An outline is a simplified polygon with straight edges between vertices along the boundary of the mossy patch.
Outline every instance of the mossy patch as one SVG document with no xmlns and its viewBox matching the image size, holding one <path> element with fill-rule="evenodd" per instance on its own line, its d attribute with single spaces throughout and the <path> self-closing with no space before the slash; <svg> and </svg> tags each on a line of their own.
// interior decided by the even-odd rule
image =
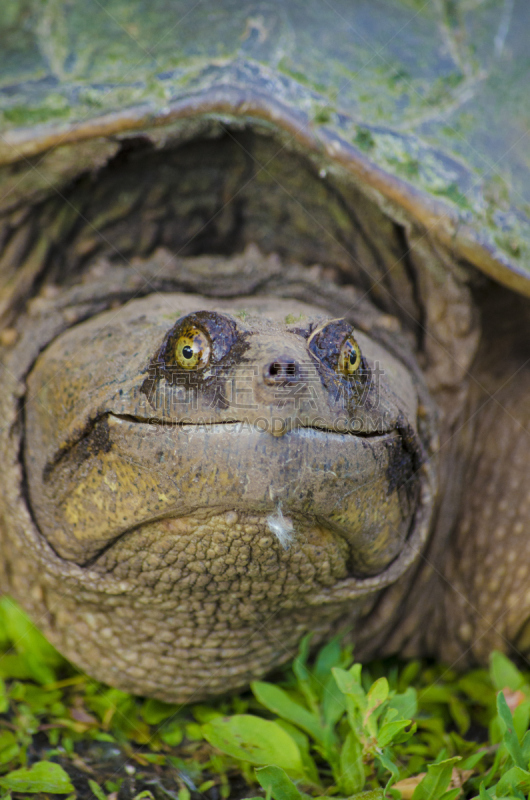
<svg viewBox="0 0 530 800">
<path fill-rule="evenodd" d="M 65 97 L 63 103 L 48 104 L 38 107 L 34 107 L 22 105 L 12 106 L 4 109 L 1 113 L 5 121 L 17 127 L 27 127 L 65 117 L 69 116 L 69 107 Z"/>
<path fill-rule="evenodd" d="M 305 318 L 305 314 L 301 313 L 297 316 L 296 316 L 292 314 L 288 314 L 285 318 L 285 324 L 294 324 L 301 321 Z"/>
<path fill-rule="evenodd" d="M 328 123 L 332 120 L 333 108 L 324 106 L 318 109 L 315 113 L 313 118 L 315 123 L 320 124 L 324 124 Z"/>
<path fill-rule="evenodd" d="M 455 203 L 459 208 L 467 210 L 473 209 L 472 208 L 471 204 L 465 194 L 462 193 L 456 183 L 452 183 L 442 188 L 434 188 L 433 193 L 439 196 L 445 197 Z"/>
<path fill-rule="evenodd" d="M 366 128 L 358 126 L 356 134 L 353 141 L 358 147 L 362 150 L 368 151 L 373 149 L 375 145 L 375 141 L 373 137 L 371 132 Z"/>
</svg>

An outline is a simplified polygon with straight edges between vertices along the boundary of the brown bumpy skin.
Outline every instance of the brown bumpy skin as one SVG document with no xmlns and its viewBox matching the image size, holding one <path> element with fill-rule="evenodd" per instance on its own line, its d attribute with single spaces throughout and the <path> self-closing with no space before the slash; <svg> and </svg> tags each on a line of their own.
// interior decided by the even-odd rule
<svg viewBox="0 0 530 800">
<path fill-rule="evenodd" d="M 486 660 L 492 649 L 507 650 L 517 657 L 527 656 L 530 649 L 529 624 L 530 606 L 530 315 L 528 304 L 521 300 L 511 301 L 504 292 L 499 292 L 486 300 L 484 320 L 488 330 L 477 355 L 465 414 L 469 421 L 461 431 L 462 441 L 470 449 L 463 473 L 465 491 L 458 519 L 451 533 L 448 556 L 443 565 L 443 581 L 439 609 L 444 609 L 443 622 L 446 657 L 453 657 L 464 663 Z M 508 351 L 505 346 L 506 337 L 515 324 L 518 328 Z"/>
<path fill-rule="evenodd" d="M 526 657 L 530 649 L 529 625 L 530 613 L 530 341 L 530 302 L 490 284 L 477 293 L 480 313 L 475 315 L 474 328 L 482 333 L 469 353 L 471 359 L 457 387 L 451 392 L 451 371 L 457 362 L 448 352 L 447 369 L 440 373 L 443 395 L 433 374 L 427 376 L 443 410 L 438 455 L 440 466 L 440 489 L 432 536 L 415 581 L 404 604 L 405 621 L 385 643 L 389 651 L 397 648 L 406 655 L 432 654 L 459 669 L 487 660 L 492 649 L 499 649 L 516 658 Z M 471 325 L 462 323 L 462 312 L 459 308 L 460 325 L 452 327 L 453 334 L 460 332 L 460 365 L 464 351 L 464 335 L 469 338 Z"/>
</svg>

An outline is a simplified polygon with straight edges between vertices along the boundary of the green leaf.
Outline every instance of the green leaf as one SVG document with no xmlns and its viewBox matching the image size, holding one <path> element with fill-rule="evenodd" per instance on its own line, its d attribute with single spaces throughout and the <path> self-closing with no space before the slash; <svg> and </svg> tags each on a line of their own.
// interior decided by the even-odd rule
<svg viewBox="0 0 530 800">
<path fill-rule="evenodd" d="M 530 730 L 525 733 L 522 741 L 521 748 L 523 760 L 524 764 L 529 764 L 530 760 Z"/>
<path fill-rule="evenodd" d="M 310 746 L 309 737 L 294 725 L 286 720 L 278 719 L 274 721 L 279 725 L 290 735 L 297 745 L 300 752 L 306 776 L 311 783 L 318 784 L 319 780 L 319 774 L 315 763 L 310 753 Z"/>
<path fill-rule="evenodd" d="M 88 784 L 92 792 L 97 799 L 98 800 L 107 800 L 107 795 L 103 791 L 99 785 L 93 780 L 88 779 Z"/>
<path fill-rule="evenodd" d="M 412 795 L 412 800 L 440 800 L 440 798 L 447 790 L 451 779 L 452 771 L 454 764 L 462 759 L 459 757 L 453 757 L 427 766 L 427 773 L 420 783 L 416 787 Z"/>
<path fill-rule="evenodd" d="M 417 691 L 412 687 L 408 687 L 404 693 L 397 694 L 390 698 L 388 708 L 397 710 L 398 714 L 401 719 L 411 719 L 418 713 Z"/>
<path fill-rule="evenodd" d="M 304 800 L 304 796 L 302 795 L 288 776 L 282 769 L 276 766 L 267 766 L 255 770 L 256 778 L 264 790 L 270 793 L 274 800 Z"/>
<path fill-rule="evenodd" d="M 274 713 L 301 728 L 312 736 L 317 742 L 322 743 L 324 731 L 317 716 L 290 697 L 287 692 L 275 685 L 254 680 L 251 684 L 252 693 L 260 703 Z"/>
<path fill-rule="evenodd" d="M 381 677 L 373 683 L 368 692 L 366 697 L 367 705 L 367 713 L 371 713 L 375 709 L 385 702 L 388 697 L 389 691 L 388 681 L 385 677 Z"/>
<path fill-rule="evenodd" d="M 184 735 L 182 725 L 176 720 L 170 720 L 161 727 L 159 731 L 159 735 L 162 741 L 171 746 L 176 746 L 181 743 Z"/>
<path fill-rule="evenodd" d="M 491 745 L 499 744 L 502 740 L 505 728 L 499 715 L 495 713 L 495 716 L 490 721 L 488 726 L 489 730 L 489 741 Z"/>
<path fill-rule="evenodd" d="M 300 751 L 294 741 L 277 723 L 259 718 L 251 715 L 233 715 L 235 716 L 216 719 L 202 726 L 202 732 L 206 740 L 221 751 L 241 760 L 260 765 L 275 765 L 296 776 L 303 776 L 304 772 Z"/>
<path fill-rule="evenodd" d="M 367 702 L 365 693 L 360 682 L 361 670 L 361 664 L 355 664 L 350 670 L 346 671 L 339 668 L 333 668 L 332 673 L 339 689 L 346 697 L 346 706 L 351 729 L 361 736 L 363 729 L 363 718 L 366 711 Z"/>
<path fill-rule="evenodd" d="M 461 795 L 462 791 L 460 788 L 456 787 L 445 792 L 438 800 L 455 800 Z"/>
<path fill-rule="evenodd" d="M 362 756 L 362 746 L 356 735 L 351 730 L 347 736 L 341 751 L 340 758 L 340 789 L 349 795 L 355 792 L 359 792 L 364 788 L 365 780 L 365 774 Z"/>
<path fill-rule="evenodd" d="M 386 785 L 384 790 L 384 794 L 386 795 L 391 786 L 399 779 L 400 772 L 398 767 L 384 751 L 377 753 L 376 757 L 386 771 L 390 772 L 390 777 Z"/>
<path fill-rule="evenodd" d="M 9 708 L 9 700 L 6 692 L 6 688 L 4 680 L 0 676 L 0 713 L 5 713 Z"/>
<path fill-rule="evenodd" d="M 398 721 L 384 722 L 379 731 L 377 737 L 377 742 L 379 747 L 385 747 L 391 744 L 403 730 L 413 723 L 409 720 L 396 720 Z M 416 729 L 414 725 L 408 733 L 407 739 L 413 734 Z"/>
<path fill-rule="evenodd" d="M 471 722 L 470 715 L 464 703 L 459 698 L 454 695 L 452 695 L 449 702 L 449 710 L 452 718 L 455 723 L 456 724 L 461 735 L 465 734 L 469 728 Z"/>
<path fill-rule="evenodd" d="M 522 753 L 518 738 L 515 732 L 512 715 L 510 710 L 506 702 L 503 692 L 499 691 L 497 698 L 497 707 L 499 716 L 504 724 L 505 730 L 503 737 L 503 741 L 516 766 L 524 769 L 526 765 L 523 759 Z"/>
<path fill-rule="evenodd" d="M 507 687 L 514 692 L 525 684 L 524 676 L 515 666 L 504 654 L 498 651 L 493 651 L 490 656 L 490 672 L 493 683 L 497 691 L 499 691 Z"/>
<path fill-rule="evenodd" d="M 521 741 L 529 727 L 530 717 L 530 700 L 527 699 L 522 701 L 513 711 L 512 715 L 513 717 L 514 729 L 519 740 Z"/>
<path fill-rule="evenodd" d="M 33 676 L 24 656 L 11 653 L 2 654 L 0 661 L 0 677 L 7 679 L 19 679 L 17 680 L 31 679 Z"/>
<path fill-rule="evenodd" d="M 398 684 L 398 689 L 403 692 L 405 691 L 416 678 L 421 671 L 422 667 L 421 662 L 414 660 L 406 664 L 400 674 Z"/>
<path fill-rule="evenodd" d="M 313 674 L 316 679 L 323 683 L 327 680 L 333 667 L 340 666 L 342 662 L 342 655 L 340 643 L 340 638 L 335 637 L 320 649 L 313 668 Z"/>
<path fill-rule="evenodd" d="M 2 729 L 0 732 L 0 753 L 6 749 L 17 743 L 17 738 L 13 732 L 8 730 Z"/>
<path fill-rule="evenodd" d="M 211 721 L 213 719 L 224 716 L 224 714 L 220 710 L 207 705 L 197 704 L 192 707 L 192 713 L 197 722 L 204 724 Z M 234 713 L 243 713 L 244 710 L 239 708 L 234 708 Z M 246 710 L 246 705 L 243 709 Z"/>
<path fill-rule="evenodd" d="M 480 800 L 493 800 L 493 798 L 486 789 L 483 782 L 481 782 L 479 789 L 479 794 Z"/>
<path fill-rule="evenodd" d="M 53 683 L 56 679 L 57 675 L 55 669 L 45 661 L 41 660 L 40 656 L 32 652 L 26 652 L 20 655 L 24 661 L 30 676 L 34 680 L 43 685 Z"/>
<path fill-rule="evenodd" d="M 150 698 L 145 701 L 142 707 L 141 712 L 143 719 L 150 725 L 158 725 L 165 720 L 176 715 L 178 706 L 161 701 L 157 699 Z"/>
<path fill-rule="evenodd" d="M 298 656 L 294 659 L 292 667 L 298 682 L 298 687 L 303 695 L 309 707 L 317 713 L 320 694 L 320 684 L 313 679 L 307 667 L 307 663 L 312 635 L 311 633 L 303 637 L 300 643 Z"/>
<path fill-rule="evenodd" d="M 464 675 L 459 679 L 458 684 L 459 689 L 465 693 L 471 700 L 481 705 L 487 705 L 495 699 L 495 696 L 490 675 L 486 670 L 481 669 L 479 670 L 474 670 Z"/>
<path fill-rule="evenodd" d="M 21 768 L 1 777 L 0 786 L 6 790 L 24 793 L 31 793 L 46 792 L 54 794 L 67 794 L 75 790 L 68 775 L 60 765 L 50 762 L 43 761 L 35 764 L 30 768 Z"/>
<path fill-rule="evenodd" d="M 530 789 L 530 774 L 527 770 L 516 767 L 512 767 L 501 777 L 496 786 L 495 791 L 498 798 L 511 793 L 518 789 L 522 790 L 526 794 Z"/>
<path fill-rule="evenodd" d="M 324 686 L 324 690 L 322 700 L 322 713 L 325 725 L 333 728 L 337 722 L 341 719 L 346 710 L 346 702 L 344 694 L 338 688 L 335 680 L 332 674 L 330 674 Z"/>
<path fill-rule="evenodd" d="M 17 741 L 15 736 L 10 732 L 2 732 L 0 736 L 3 740 L 0 752 L 0 765 L 4 766 L 15 760 L 19 756 L 21 748 Z M 12 739 L 10 743 L 4 738 L 6 734 L 10 735 Z"/>
<path fill-rule="evenodd" d="M 363 700 L 363 709 L 366 705 L 365 694 L 360 681 L 362 666 L 361 664 L 355 664 L 347 671 L 340 668 L 333 668 L 332 673 L 339 689 L 344 694 L 349 694 Z"/>
<path fill-rule="evenodd" d="M 389 688 L 387 679 L 383 677 L 375 681 L 370 688 L 366 696 L 366 710 L 364 715 L 363 724 L 371 738 L 377 738 L 377 726 L 379 717 L 383 709 L 389 693 Z"/>
<path fill-rule="evenodd" d="M 433 685 L 424 688 L 420 691 L 419 698 L 420 704 L 422 705 L 430 703 L 449 703 L 453 693 L 450 687 L 438 685 Z"/>
<path fill-rule="evenodd" d="M 2 596 L 0 600 L 0 617 L 17 653 L 31 654 L 37 660 L 52 667 L 58 667 L 66 663 L 62 656 L 49 643 L 18 605 L 8 596 Z"/>
<path fill-rule="evenodd" d="M 472 770 L 486 754 L 484 751 L 473 754 L 464 759 L 459 766 L 459 770 Z"/>
<path fill-rule="evenodd" d="M 193 741 L 199 741 L 203 738 L 203 734 L 201 725 L 197 723 L 189 722 L 185 724 L 185 728 L 186 736 Z"/>
</svg>

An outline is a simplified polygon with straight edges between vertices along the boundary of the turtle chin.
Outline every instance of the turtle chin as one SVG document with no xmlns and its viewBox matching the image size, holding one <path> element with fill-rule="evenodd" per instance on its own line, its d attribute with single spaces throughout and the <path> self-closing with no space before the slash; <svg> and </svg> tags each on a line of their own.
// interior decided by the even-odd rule
<svg viewBox="0 0 530 800">
<path fill-rule="evenodd" d="M 271 601 L 285 590 L 292 603 L 318 588 L 331 586 L 349 576 L 349 547 L 344 538 L 313 521 L 297 515 L 290 516 L 279 511 L 259 513 L 238 509 L 212 511 L 204 508 L 186 516 L 170 517 L 144 523 L 124 535 L 90 562 L 91 571 L 150 587 L 169 588 L 173 595 L 188 595 L 215 603 L 219 603 L 227 591 L 248 608 L 254 605 L 250 582 L 263 583 L 258 599 L 259 603 Z"/>
</svg>

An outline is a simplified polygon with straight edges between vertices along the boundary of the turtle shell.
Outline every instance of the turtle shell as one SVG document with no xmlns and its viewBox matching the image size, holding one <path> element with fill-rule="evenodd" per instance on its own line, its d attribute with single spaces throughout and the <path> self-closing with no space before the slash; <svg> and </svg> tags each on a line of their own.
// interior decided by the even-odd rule
<svg viewBox="0 0 530 800">
<path fill-rule="evenodd" d="M 65 234 L 59 222 L 37 254 L 23 263 L 27 278 L 11 286 L 8 269 L 13 270 L 13 234 L 20 208 L 72 183 L 79 174 L 98 169 L 130 141 L 151 140 L 157 148 L 171 140 L 189 140 L 218 126 L 254 127 L 277 136 L 281 148 L 305 150 L 323 177 L 330 171 L 357 185 L 399 225 L 418 225 L 457 257 L 518 292 L 530 295 L 530 161 L 528 157 L 530 5 L 525 0 L 425 3 L 414 0 L 333 0 L 287 0 L 283 3 L 230 0 L 192 4 L 183 0 L 109 0 L 103 4 L 50 0 L 4 0 L 0 9 L 0 186 L 0 213 L 7 222 L 0 230 L 6 263 L 0 265 L 3 312 L 38 280 L 44 250 Z"/>
</svg>

